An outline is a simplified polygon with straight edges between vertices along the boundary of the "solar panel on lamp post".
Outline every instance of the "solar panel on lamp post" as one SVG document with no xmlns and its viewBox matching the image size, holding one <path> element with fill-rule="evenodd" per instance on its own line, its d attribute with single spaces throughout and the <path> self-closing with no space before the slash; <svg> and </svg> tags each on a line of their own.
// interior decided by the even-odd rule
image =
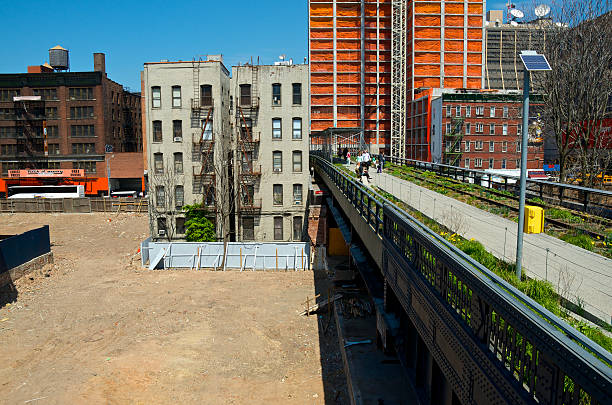
<svg viewBox="0 0 612 405">
<path fill-rule="evenodd" d="M 522 258 L 523 236 L 525 214 L 524 216 L 527 169 L 528 135 L 529 101 L 530 81 L 530 71 L 548 71 L 552 70 L 544 55 L 538 54 L 534 51 L 522 50 L 520 56 L 525 68 L 523 72 L 524 76 L 523 95 L 521 154 L 520 181 L 519 218 L 517 236 L 516 265 L 516 275 L 519 281 L 521 280 L 522 270 Z"/>
</svg>

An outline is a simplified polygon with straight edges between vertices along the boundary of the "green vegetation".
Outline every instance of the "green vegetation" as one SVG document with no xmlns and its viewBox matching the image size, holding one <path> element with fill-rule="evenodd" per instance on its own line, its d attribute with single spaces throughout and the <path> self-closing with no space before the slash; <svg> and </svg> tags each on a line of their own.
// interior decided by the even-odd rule
<svg viewBox="0 0 612 405">
<path fill-rule="evenodd" d="M 186 230 L 186 240 L 192 242 L 212 242 L 216 241 L 215 225 L 206 217 L 207 211 L 202 208 L 202 204 L 195 204 L 193 205 L 187 205 L 183 207 L 186 213 L 186 218 L 187 220 L 185 224 Z"/>
<path fill-rule="evenodd" d="M 545 217 L 561 220 L 568 223 L 579 223 L 584 221 L 581 217 L 574 215 L 570 212 L 562 209 L 554 208 L 550 208 L 545 210 Z"/>
<path fill-rule="evenodd" d="M 437 233 L 481 264 L 496 274 L 523 293 L 534 300 L 554 314 L 562 318 L 572 326 L 612 354 L 612 339 L 596 327 L 591 326 L 570 316 L 569 312 L 561 304 L 561 298 L 549 281 L 531 279 L 524 276 L 522 280 L 518 281 L 515 274 L 515 265 L 501 260 L 486 250 L 480 242 L 473 240 L 468 240 L 450 231 L 443 226 L 414 210 L 390 194 L 378 189 L 380 194 L 394 203 Z M 612 327 L 606 329 L 612 332 Z M 610 238 L 612 239 L 612 232 Z"/>
<path fill-rule="evenodd" d="M 560 239 L 576 246 L 580 247 L 589 251 L 593 251 L 594 242 L 592 238 L 585 234 L 578 231 L 572 231 L 574 232 L 567 233 L 560 236 Z"/>
</svg>

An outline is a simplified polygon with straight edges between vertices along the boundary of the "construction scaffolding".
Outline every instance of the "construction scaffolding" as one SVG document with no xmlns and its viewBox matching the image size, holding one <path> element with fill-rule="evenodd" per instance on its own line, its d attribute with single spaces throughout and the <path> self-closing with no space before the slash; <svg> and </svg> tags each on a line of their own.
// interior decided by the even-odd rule
<svg viewBox="0 0 612 405">
<path fill-rule="evenodd" d="M 395 0 L 392 4 L 392 30 L 391 47 L 392 51 L 391 66 L 391 156 L 399 158 L 406 158 L 406 105 L 407 101 L 406 86 L 407 75 L 406 74 L 406 52 L 407 48 L 406 39 L 407 0 Z"/>
</svg>

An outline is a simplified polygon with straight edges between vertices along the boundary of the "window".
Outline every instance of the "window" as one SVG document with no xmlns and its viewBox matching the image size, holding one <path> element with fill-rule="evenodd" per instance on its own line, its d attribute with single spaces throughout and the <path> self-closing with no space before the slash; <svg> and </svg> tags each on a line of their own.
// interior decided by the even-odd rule
<svg viewBox="0 0 612 405">
<path fill-rule="evenodd" d="M 204 107 L 209 107 L 213 105 L 212 90 L 212 85 L 202 85 L 201 88 L 201 97 L 200 95 L 201 101 L 201 106 Z"/>
<path fill-rule="evenodd" d="M 489 168 L 492 169 L 494 168 L 494 160 L 495 159 L 491 158 L 489 160 Z"/>
<path fill-rule="evenodd" d="M 446 117 L 451 117 L 451 107 L 452 106 L 448 105 L 446 107 Z"/>
<path fill-rule="evenodd" d="M 293 128 L 292 139 L 302 139 L 302 119 L 300 118 L 293 118 Z"/>
<path fill-rule="evenodd" d="M 242 218 L 243 240 L 254 240 L 254 218 L 252 217 L 244 217 Z"/>
<path fill-rule="evenodd" d="M 496 108 L 494 107 L 490 107 L 490 117 L 495 117 L 496 113 Z"/>
<path fill-rule="evenodd" d="M 502 144 L 502 152 L 507 152 L 508 143 L 507 141 L 503 141 Z"/>
<path fill-rule="evenodd" d="M 283 185 L 281 184 L 274 184 L 273 187 L 273 204 L 276 205 L 282 205 L 283 203 Z"/>
<path fill-rule="evenodd" d="M 281 105 L 281 84 L 279 83 L 275 83 L 273 84 L 272 85 L 272 105 L 276 106 Z"/>
<path fill-rule="evenodd" d="M 466 117 L 470 117 L 471 115 L 471 106 L 467 105 L 469 106 L 466 106 Z"/>
<path fill-rule="evenodd" d="M 95 132 L 94 125 L 72 125 L 71 128 L 71 136 L 74 137 L 95 137 Z"/>
<path fill-rule="evenodd" d="M 475 167 L 482 167 L 482 158 L 475 158 Z"/>
<path fill-rule="evenodd" d="M 302 152 L 300 151 L 293 151 L 292 157 L 293 167 L 293 172 L 302 172 Z"/>
<path fill-rule="evenodd" d="M 50 143 L 48 145 L 48 149 L 49 155 L 59 155 L 60 153 L 60 144 Z"/>
<path fill-rule="evenodd" d="M 296 241 L 300 241 L 302 238 L 302 217 L 300 216 L 297 216 L 293 217 L 293 240 Z"/>
<path fill-rule="evenodd" d="M 163 186 L 156 186 L 156 206 L 161 208 L 165 207 L 165 187 Z"/>
<path fill-rule="evenodd" d="M 47 168 L 50 169 L 55 170 L 60 169 L 60 162 L 48 162 L 47 164 Z"/>
<path fill-rule="evenodd" d="M 182 140 L 182 121 L 180 120 L 173 120 L 173 141 L 176 142 L 181 142 Z"/>
<path fill-rule="evenodd" d="M 184 204 L 184 188 L 182 185 L 178 185 L 176 186 L 175 187 L 175 197 L 174 195 L 176 209 L 177 208 L 181 208 Z"/>
<path fill-rule="evenodd" d="M 506 159 L 502 159 L 501 165 L 501 169 L 506 169 L 507 165 L 507 161 Z"/>
<path fill-rule="evenodd" d="M 165 235 L 166 235 L 167 229 L 167 222 L 165 217 L 161 217 L 157 218 L 157 223 L 158 235 L 162 236 Z"/>
<path fill-rule="evenodd" d="M 72 100 L 90 100 L 94 99 L 93 94 L 93 88 L 69 88 L 69 99 Z"/>
<path fill-rule="evenodd" d="M 302 204 L 302 184 L 294 184 L 293 187 L 293 195 L 294 205 L 298 205 Z"/>
<path fill-rule="evenodd" d="M 484 125 L 481 123 L 477 123 L 476 126 L 476 133 L 483 133 L 484 131 Z"/>
<path fill-rule="evenodd" d="M 174 170 L 175 174 L 182 174 L 183 172 L 183 153 L 179 152 L 175 152 L 177 153 L 174 153 Z"/>
<path fill-rule="evenodd" d="M 13 97 L 21 95 L 20 94 L 20 89 L 3 89 L 1 90 L 0 91 L 0 101 L 8 101 L 13 102 Z"/>
<path fill-rule="evenodd" d="M 32 93 L 36 96 L 41 96 L 42 101 L 43 100 L 58 100 L 57 92 L 57 88 L 52 88 L 48 89 L 34 89 Z"/>
<path fill-rule="evenodd" d="M 153 142 L 162 142 L 162 121 L 153 121 Z"/>
<path fill-rule="evenodd" d="M 479 141 L 474 141 L 474 149 L 477 150 L 482 150 L 483 148 L 483 141 L 481 140 Z"/>
<path fill-rule="evenodd" d="M 519 153 L 521 152 L 522 143 L 520 141 L 516 143 L 516 152 Z"/>
<path fill-rule="evenodd" d="M 241 192 L 242 204 L 246 206 L 253 206 L 254 204 L 254 196 L 255 192 L 254 185 L 243 185 L 241 188 Z"/>
<path fill-rule="evenodd" d="M 494 135 L 495 133 L 495 124 L 490 124 L 490 126 L 489 131 L 491 135 Z"/>
<path fill-rule="evenodd" d="M 302 103 L 302 84 L 300 83 L 294 83 L 292 84 L 293 96 L 293 105 L 301 105 Z"/>
<path fill-rule="evenodd" d="M 72 154 L 78 155 L 87 154 L 94 154 L 95 152 L 95 144 L 93 143 L 73 143 L 72 146 Z"/>
<path fill-rule="evenodd" d="M 519 169 L 520 167 L 520 159 L 516 159 L 515 164 L 515 168 Z"/>
<path fill-rule="evenodd" d="M 76 169 L 82 169 L 84 170 L 86 174 L 95 174 L 96 172 L 96 162 L 73 162 L 73 168 Z"/>
<path fill-rule="evenodd" d="M 508 106 L 504 106 L 503 109 L 503 116 L 504 118 L 508 118 L 509 114 L 509 110 Z"/>
<path fill-rule="evenodd" d="M 459 105 L 455 107 L 456 111 L 455 113 L 456 117 L 460 117 L 461 115 L 461 106 Z"/>
<path fill-rule="evenodd" d="M 3 156 L 11 155 L 15 155 L 17 152 L 17 145 L 15 144 L 2 144 L 4 145 L 0 145 L 0 155 L 5 155 Z"/>
<path fill-rule="evenodd" d="M 240 87 L 240 105 L 243 106 L 251 106 L 251 85 L 249 84 L 241 84 Z"/>
<path fill-rule="evenodd" d="M 273 171 L 276 172 L 282 172 L 282 152 L 280 151 L 274 151 L 273 154 Z"/>
<path fill-rule="evenodd" d="M 164 169 L 163 164 L 163 154 L 161 153 L 154 153 L 154 170 L 155 174 L 163 174 Z"/>
<path fill-rule="evenodd" d="M 58 117 L 58 108 L 56 107 L 46 107 L 45 110 L 45 117 L 48 119 L 57 119 Z"/>
<path fill-rule="evenodd" d="M 58 138 L 59 136 L 58 126 L 48 126 L 47 129 L 47 137 L 50 138 Z"/>
<path fill-rule="evenodd" d="M 272 121 L 272 138 L 275 139 L 282 139 L 281 119 L 279 118 L 273 118 Z"/>
<path fill-rule="evenodd" d="M 476 115 L 479 116 L 483 116 L 484 114 L 484 106 L 476 106 Z"/>
<path fill-rule="evenodd" d="M 469 158 L 465 158 L 464 165 L 465 168 L 469 168 L 470 166 L 470 160 Z"/>
<path fill-rule="evenodd" d="M 466 141 L 465 142 L 465 152 L 470 152 L 470 141 L 468 140 Z"/>
<path fill-rule="evenodd" d="M 466 123 L 465 126 L 465 134 L 468 135 L 471 133 L 471 123 Z"/>
<path fill-rule="evenodd" d="M 503 124 L 502 129 L 502 135 L 508 135 L 508 124 Z"/>
<path fill-rule="evenodd" d="M 519 137 L 522 133 L 522 124 L 518 124 L 517 127 L 517 135 L 519 135 Z"/>
<path fill-rule="evenodd" d="M 77 107 L 70 107 L 70 118 L 73 119 L 79 119 L 92 118 L 94 117 L 94 113 L 93 106 L 79 106 Z"/>
<path fill-rule="evenodd" d="M 182 104 L 181 97 L 181 86 L 172 86 L 172 107 L 175 108 L 180 108 Z"/>
<path fill-rule="evenodd" d="M 274 217 L 274 240 L 282 240 L 283 238 L 283 218 L 281 217 Z"/>
<path fill-rule="evenodd" d="M 451 132 L 451 123 L 446 123 L 445 126 L 445 134 L 450 134 Z"/>
<path fill-rule="evenodd" d="M 152 89 L 152 108 L 161 108 L 161 87 L 157 86 L 153 86 Z"/>
<path fill-rule="evenodd" d="M 495 150 L 494 145 L 494 141 L 490 141 L 489 144 L 489 152 L 494 152 Z"/>
<path fill-rule="evenodd" d="M 205 127 L 203 132 L 203 136 L 202 140 L 205 141 L 211 141 L 213 138 L 213 124 L 212 119 L 209 119 L 207 123 L 206 124 L 203 120 L 201 127 Z"/>
<path fill-rule="evenodd" d="M 185 218 L 183 217 L 178 217 L 175 219 L 176 223 L 176 233 L 182 235 L 183 233 L 184 235 L 186 230 L 185 227 Z"/>
</svg>

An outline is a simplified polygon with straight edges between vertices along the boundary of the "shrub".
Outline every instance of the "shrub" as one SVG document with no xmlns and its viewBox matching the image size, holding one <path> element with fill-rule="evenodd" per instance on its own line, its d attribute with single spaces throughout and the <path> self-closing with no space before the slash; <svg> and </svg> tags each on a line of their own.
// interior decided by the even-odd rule
<svg viewBox="0 0 612 405">
<path fill-rule="evenodd" d="M 203 209 L 201 204 L 185 205 L 186 217 L 187 221 L 185 222 L 186 232 L 186 240 L 192 242 L 212 242 L 216 241 L 215 225 L 206 217 L 207 211 Z"/>
</svg>

